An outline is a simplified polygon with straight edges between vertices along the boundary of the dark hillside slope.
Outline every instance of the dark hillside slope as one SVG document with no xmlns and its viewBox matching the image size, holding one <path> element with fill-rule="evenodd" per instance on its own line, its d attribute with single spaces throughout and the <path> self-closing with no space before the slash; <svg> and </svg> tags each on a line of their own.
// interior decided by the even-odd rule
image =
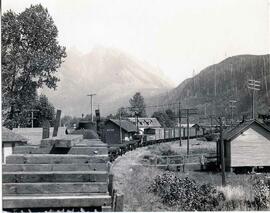
<svg viewBox="0 0 270 213">
<path fill-rule="evenodd" d="M 210 66 L 201 71 L 201 72 L 192 78 L 186 80 L 168 94 L 154 98 L 152 101 L 162 103 L 166 102 L 173 103 L 180 101 L 183 107 L 196 107 L 200 110 L 201 114 L 209 115 L 210 114 L 221 114 L 229 116 L 230 112 L 229 105 L 229 99 L 237 100 L 235 111 L 239 118 L 243 115 L 251 115 L 252 92 L 247 87 L 247 83 L 249 79 L 253 79 L 261 81 L 261 90 L 256 92 L 256 107 L 258 112 L 264 112 L 270 110 L 270 55 L 240 55 L 228 58 L 221 62 Z"/>
</svg>

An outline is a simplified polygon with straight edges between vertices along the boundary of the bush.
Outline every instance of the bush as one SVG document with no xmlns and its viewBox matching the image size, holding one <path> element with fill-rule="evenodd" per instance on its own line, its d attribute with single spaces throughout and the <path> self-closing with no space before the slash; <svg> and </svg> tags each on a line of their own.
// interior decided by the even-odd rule
<svg viewBox="0 0 270 213">
<path fill-rule="evenodd" d="M 149 191 L 159 196 L 164 204 L 170 206 L 177 206 L 177 209 L 181 211 L 195 211 L 193 210 L 201 211 L 218 210 L 220 202 L 225 200 L 223 193 L 219 192 L 213 187 L 209 184 L 204 184 L 200 185 L 193 180 L 187 177 L 183 178 L 176 177 L 174 173 L 166 172 L 165 174 L 159 175 L 155 177 L 152 183 L 149 187 Z"/>
<path fill-rule="evenodd" d="M 269 209 L 270 207 L 270 187 L 268 183 L 267 182 L 266 178 L 261 177 L 257 177 L 259 178 L 256 178 L 253 184 L 254 196 L 254 200 L 255 206 L 256 206 L 258 210 L 262 210 Z"/>
<path fill-rule="evenodd" d="M 170 146 L 169 146 L 166 144 L 162 144 L 160 145 L 156 147 L 155 146 L 153 151 L 152 149 L 151 152 L 152 154 L 166 156 L 175 155 L 180 154 L 177 151 Z"/>
</svg>

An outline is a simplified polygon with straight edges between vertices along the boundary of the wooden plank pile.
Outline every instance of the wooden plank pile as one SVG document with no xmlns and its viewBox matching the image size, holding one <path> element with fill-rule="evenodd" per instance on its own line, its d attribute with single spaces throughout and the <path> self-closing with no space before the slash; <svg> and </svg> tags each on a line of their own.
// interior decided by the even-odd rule
<svg viewBox="0 0 270 213">
<path fill-rule="evenodd" d="M 68 209 L 81 208 L 100 211 L 104 210 L 111 211 L 112 198 L 108 191 L 108 169 L 107 167 L 109 159 L 108 154 L 108 147 L 98 139 L 88 140 L 72 136 L 71 137 L 62 139 L 56 138 L 52 138 L 42 139 L 40 146 L 32 146 L 28 145 L 15 147 L 14 154 L 7 157 L 6 164 L 3 165 L 3 183 L 2 187 L 3 193 L 3 208 L 8 211 L 21 210 L 43 211 L 53 209 Z"/>
</svg>

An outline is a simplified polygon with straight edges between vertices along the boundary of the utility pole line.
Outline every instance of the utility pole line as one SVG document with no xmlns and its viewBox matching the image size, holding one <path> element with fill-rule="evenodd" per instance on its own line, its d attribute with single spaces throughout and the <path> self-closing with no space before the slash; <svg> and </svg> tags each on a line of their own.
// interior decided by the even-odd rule
<svg viewBox="0 0 270 213">
<path fill-rule="evenodd" d="M 93 123 L 93 96 L 97 95 L 93 93 L 91 94 L 86 95 L 91 97 L 90 98 L 91 110 L 91 120 Z"/>
<path fill-rule="evenodd" d="M 261 82 L 262 81 L 257 81 L 253 79 L 249 79 L 251 80 L 248 80 L 248 89 L 251 89 L 252 91 L 252 119 L 255 119 L 255 91 L 259 91 L 260 90 Z"/>
</svg>

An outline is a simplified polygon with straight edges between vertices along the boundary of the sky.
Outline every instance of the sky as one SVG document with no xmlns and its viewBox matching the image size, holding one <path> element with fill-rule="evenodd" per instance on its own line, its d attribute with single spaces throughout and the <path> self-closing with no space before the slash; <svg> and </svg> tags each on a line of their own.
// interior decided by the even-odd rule
<svg viewBox="0 0 270 213">
<path fill-rule="evenodd" d="M 2 13 L 9 9 L 20 12 L 31 5 L 40 3 L 47 8 L 59 30 L 59 42 L 68 48 L 75 48 L 83 53 L 90 52 L 95 46 L 101 46 L 119 49 L 162 70 L 165 75 L 177 86 L 182 81 L 212 64 L 217 63 L 228 57 L 241 54 L 268 54 L 270 49 L 270 25 L 269 21 L 270 7 L 270 0 L 18 0 L 2 0 Z"/>
</svg>

